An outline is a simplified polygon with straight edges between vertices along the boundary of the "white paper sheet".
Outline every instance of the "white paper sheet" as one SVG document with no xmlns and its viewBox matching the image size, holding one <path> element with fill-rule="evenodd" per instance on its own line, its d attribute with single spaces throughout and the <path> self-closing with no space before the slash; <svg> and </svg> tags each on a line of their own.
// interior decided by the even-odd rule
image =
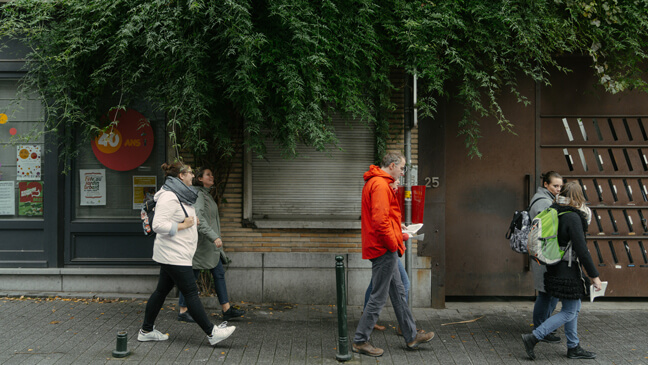
<svg viewBox="0 0 648 365">
<path fill-rule="evenodd" d="M 590 287 L 590 302 L 593 302 L 595 297 L 604 296 L 605 294 L 608 283 L 607 281 L 602 281 L 602 287 L 600 291 L 595 291 L 594 287 L 592 284 Z"/>
</svg>

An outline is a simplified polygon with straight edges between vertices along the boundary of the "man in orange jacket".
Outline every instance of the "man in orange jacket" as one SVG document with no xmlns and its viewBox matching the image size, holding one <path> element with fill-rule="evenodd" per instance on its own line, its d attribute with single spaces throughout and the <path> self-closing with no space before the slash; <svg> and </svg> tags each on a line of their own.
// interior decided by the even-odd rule
<svg viewBox="0 0 648 365">
<path fill-rule="evenodd" d="M 415 349 L 422 343 L 429 342 L 434 336 L 434 332 L 417 331 L 413 316 L 408 306 L 406 297 L 397 262 L 405 250 L 403 240 L 410 238 L 401 231 L 401 213 L 396 194 L 390 185 L 404 174 L 406 160 L 400 152 L 389 152 L 384 156 L 380 167 L 374 165 L 364 174 L 365 184 L 362 193 L 361 224 L 362 258 L 372 260 L 372 292 L 356 330 L 352 346 L 353 351 L 370 356 L 381 356 L 384 351 L 371 345 L 368 340 L 389 295 L 408 348 Z"/>
</svg>

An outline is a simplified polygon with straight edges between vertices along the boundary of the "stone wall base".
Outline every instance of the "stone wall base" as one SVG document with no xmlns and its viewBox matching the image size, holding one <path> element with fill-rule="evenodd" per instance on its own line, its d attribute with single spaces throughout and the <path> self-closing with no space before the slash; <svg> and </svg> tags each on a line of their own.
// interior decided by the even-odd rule
<svg viewBox="0 0 648 365">
<path fill-rule="evenodd" d="M 239 253 L 233 252 L 228 254 L 233 261 L 225 274 L 230 302 L 315 304 L 322 305 L 337 304 L 336 294 L 335 253 Z M 157 267 L 145 268 L 52 268 L 38 269 L 4 268 L 0 269 L 0 292 L 17 292 L 26 294 L 50 295 L 82 296 L 95 295 L 101 297 L 107 294 L 130 297 L 147 297 L 155 289 L 159 271 Z M 345 254 L 347 297 L 348 305 L 363 305 L 365 291 L 371 278 L 371 263 L 367 260 L 362 260 L 360 254 Z M 431 307 L 431 274 L 429 257 L 413 257 L 412 289 L 410 295 L 414 307 Z M 217 298 L 206 297 L 202 300 L 208 308 L 220 308 Z"/>
</svg>

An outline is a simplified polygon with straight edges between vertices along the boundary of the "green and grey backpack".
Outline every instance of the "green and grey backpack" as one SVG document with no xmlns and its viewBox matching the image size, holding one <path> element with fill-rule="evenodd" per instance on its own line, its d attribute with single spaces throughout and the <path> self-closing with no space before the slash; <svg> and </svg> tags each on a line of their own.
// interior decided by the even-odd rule
<svg viewBox="0 0 648 365">
<path fill-rule="evenodd" d="M 566 252 L 570 251 L 569 264 L 571 267 L 571 241 L 564 247 L 560 247 L 557 236 L 558 232 L 558 217 L 569 212 L 558 213 L 556 209 L 550 207 L 539 213 L 533 220 L 531 225 L 531 229 L 529 233 L 527 246 L 528 254 L 540 264 L 545 265 L 552 265 L 556 264 L 562 260 Z"/>
</svg>

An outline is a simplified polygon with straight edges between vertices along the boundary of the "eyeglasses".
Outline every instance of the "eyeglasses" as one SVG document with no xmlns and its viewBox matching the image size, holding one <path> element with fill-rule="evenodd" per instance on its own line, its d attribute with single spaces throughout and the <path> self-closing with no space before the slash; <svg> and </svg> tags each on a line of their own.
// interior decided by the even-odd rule
<svg viewBox="0 0 648 365">
<path fill-rule="evenodd" d="M 182 173 L 186 173 L 194 175 L 194 174 L 193 170 L 187 170 L 189 171 L 185 171 Z"/>
<path fill-rule="evenodd" d="M 395 164 L 395 166 L 399 168 L 403 173 L 405 173 L 408 171 L 408 167 L 409 166 L 405 165 L 401 167 Z"/>
</svg>

